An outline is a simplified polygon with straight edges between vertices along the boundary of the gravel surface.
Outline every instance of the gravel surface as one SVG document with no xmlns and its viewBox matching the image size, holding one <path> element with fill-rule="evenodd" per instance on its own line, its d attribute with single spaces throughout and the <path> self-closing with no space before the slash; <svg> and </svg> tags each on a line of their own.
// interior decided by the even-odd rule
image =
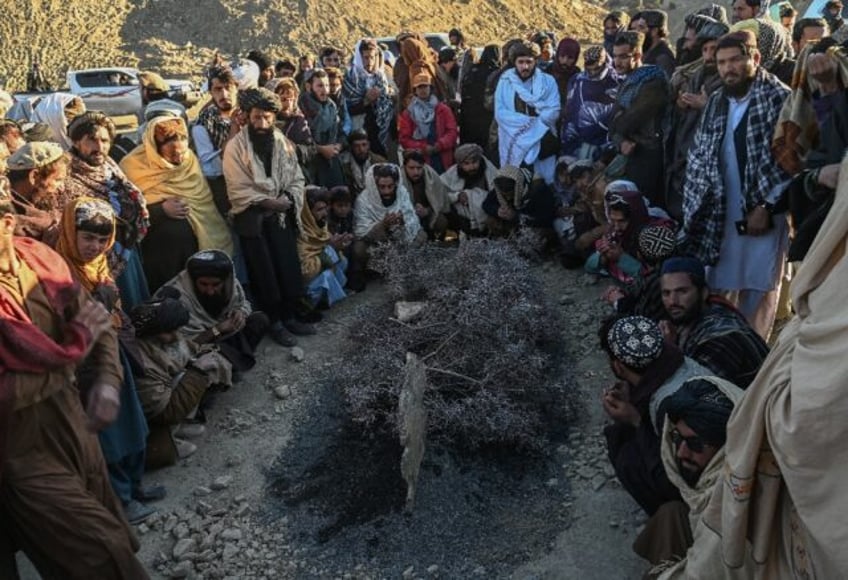
<svg viewBox="0 0 848 580">
<path fill-rule="evenodd" d="M 265 341 L 258 351 L 259 364 L 237 386 L 217 396 L 208 412 L 207 433 L 198 440 L 199 452 L 176 466 L 148 474 L 146 483 L 164 483 L 169 496 L 157 505 L 160 512 L 136 528 L 143 545 L 139 555 L 154 578 L 251 579 L 316 578 L 572 578 L 596 580 L 640 578 L 645 567 L 629 548 L 644 518 L 635 503 L 620 488 L 607 459 L 601 434 L 603 418 L 598 398 L 602 387 L 611 379 L 605 356 L 598 350 L 596 328 L 607 309 L 597 298 L 601 288 L 593 278 L 548 263 L 535 268 L 562 312 L 565 361 L 562 370 L 575 395 L 571 408 L 561 410 L 548 447 L 535 457 L 487 453 L 471 456 L 429 446 L 425 454 L 414 511 L 404 515 L 405 486 L 398 469 L 399 446 L 393 441 L 364 435 L 349 423 L 337 388 L 332 384 L 333 368 L 345 362 L 340 358 L 355 308 L 384 296 L 378 283 L 334 308 L 319 325 L 319 334 L 301 340 L 299 354 Z"/>
</svg>

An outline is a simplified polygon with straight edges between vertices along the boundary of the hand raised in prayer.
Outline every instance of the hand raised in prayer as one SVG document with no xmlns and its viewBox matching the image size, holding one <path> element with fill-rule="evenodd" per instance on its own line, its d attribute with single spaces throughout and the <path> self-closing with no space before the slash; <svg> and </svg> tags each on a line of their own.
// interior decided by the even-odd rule
<svg viewBox="0 0 848 580">
<path fill-rule="evenodd" d="M 333 234 L 330 239 L 330 245 L 338 251 L 342 251 L 350 244 L 352 240 L 352 236 L 349 234 Z"/>
<path fill-rule="evenodd" d="M 93 300 L 88 300 L 80 309 L 73 321 L 88 329 L 92 336 L 92 339 L 88 345 L 86 355 L 90 352 L 96 342 L 103 333 L 112 327 L 112 317 L 102 304 Z"/>
<path fill-rule="evenodd" d="M 827 188 L 835 190 L 838 184 L 840 164 L 836 164 L 826 165 L 819 170 L 818 177 L 818 183 Z"/>
<path fill-rule="evenodd" d="M 611 305 L 615 305 L 616 302 L 621 299 L 625 296 L 624 292 L 619 288 L 615 286 L 608 286 L 601 295 L 601 299 Z"/>
<path fill-rule="evenodd" d="M 685 107 L 698 110 L 702 110 L 706 105 L 708 98 L 705 89 L 702 88 L 701 93 L 694 93 L 682 92 L 679 98 L 679 102 L 682 102 Z"/>
<path fill-rule="evenodd" d="M 512 208 L 502 205 L 498 209 L 498 217 L 506 221 L 513 221 L 516 216 L 516 211 Z"/>
<path fill-rule="evenodd" d="M 188 217 L 190 210 L 189 206 L 184 202 L 178 198 L 167 198 L 162 204 L 162 208 L 167 216 L 172 219 L 185 219 Z"/>
<path fill-rule="evenodd" d="M 416 202 L 415 207 L 415 211 L 419 218 L 425 218 L 429 216 L 431 210 Z"/>
<path fill-rule="evenodd" d="M 395 225 L 402 223 L 402 215 L 398 212 L 388 212 L 384 217 L 382 222 L 385 227 L 389 228 Z"/>
<path fill-rule="evenodd" d="M 97 383 L 89 390 L 86 407 L 87 423 L 88 429 L 93 432 L 97 432 L 106 428 L 116 420 L 120 407 L 120 395 L 119 388 L 105 383 Z"/>
<path fill-rule="evenodd" d="M 468 206 L 469 204 L 469 200 L 468 193 L 464 190 L 459 193 L 457 202 L 461 204 L 461 205 Z"/>
<path fill-rule="evenodd" d="M 365 99 L 366 103 L 370 104 L 377 100 L 380 96 L 380 91 L 377 87 L 369 88 L 365 94 Z"/>
<path fill-rule="evenodd" d="M 663 336 L 666 343 L 677 344 L 678 336 L 677 328 L 675 326 L 671 321 L 667 320 L 663 320 L 658 323 Z"/>
</svg>

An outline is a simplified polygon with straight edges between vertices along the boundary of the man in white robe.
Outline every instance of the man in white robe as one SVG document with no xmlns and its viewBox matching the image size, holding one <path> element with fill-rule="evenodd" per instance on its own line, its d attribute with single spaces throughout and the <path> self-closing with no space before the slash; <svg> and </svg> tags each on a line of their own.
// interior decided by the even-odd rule
<svg viewBox="0 0 848 580">
<path fill-rule="evenodd" d="M 495 95 L 495 116 L 498 126 L 499 154 L 501 166 L 529 166 L 549 184 L 554 182 L 555 165 L 559 147 L 556 125 L 560 114 L 560 99 L 557 84 L 554 78 L 535 67 L 539 49 L 537 45 L 525 42 L 516 44 L 509 52 L 514 67 L 505 71 L 499 79 Z"/>
</svg>

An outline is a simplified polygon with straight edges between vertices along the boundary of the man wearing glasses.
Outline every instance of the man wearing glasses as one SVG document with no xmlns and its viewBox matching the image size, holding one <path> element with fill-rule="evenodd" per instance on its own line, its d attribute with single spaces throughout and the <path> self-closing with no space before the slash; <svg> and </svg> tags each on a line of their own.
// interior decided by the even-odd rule
<svg viewBox="0 0 848 580">
<path fill-rule="evenodd" d="M 690 379 L 662 403 L 667 414 L 661 438 L 661 453 L 663 465 L 670 481 L 679 489 L 682 499 L 665 503 L 657 511 L 634 542 L 634 551 L 652 564 L 684 558 L 693 541 L 693 533 L 703 511 L 709 503 L 715 482 L 720 478 L 724 457 L 724 447 L 727 436 L 727 424 L 734 407 L 743 395 L 743 390 L 720 378 L 703 376 Z M 681 563 L 673 570 L 682 571 L 686 566 Z M 675 571 L 664 572 L 674 577 Z"/>
</svg>

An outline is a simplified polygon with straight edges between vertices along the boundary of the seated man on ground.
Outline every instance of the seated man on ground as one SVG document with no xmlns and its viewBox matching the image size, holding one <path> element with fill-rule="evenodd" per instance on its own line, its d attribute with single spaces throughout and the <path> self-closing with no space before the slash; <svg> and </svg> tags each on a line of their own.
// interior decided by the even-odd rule
<svg viewBox="0 0 848 580">
<path fill-rule="evenodd" d="M 431 166 L 426 164 L 424 156 L 418 151 L 412 150 L 404 152 L 403 161 L 402 184 L 411 195 L 413 204 L 421 224 L 422 229 L 427 233 L 429 239 L 442 239 L 448 226 L 448 220 L 446 215 L 450 208 L 447 190 L 438 173 Z"/>
<path fill-rule="evenodd" d="M 661 323 L 667 341 L 677 345 L 685 354 L 710 369 L 712 373 L 726 379 L 744 390 L 752 382 L 769 352 L 767 344 L 754 330 L 743 316 L 727 301 L 716 295 L 711 295 L 706 279 L 703 263 L 695 258 L 672 258 L 665 261 L 662 267 L 660 280 L 663 304 L 669 320 Z"/>
<path fill-rule="evenodd" d="M 448 198 L 454 209 L 448 215 L 449 227 L 457 231 L 464 231 L 470 234 L 482 234 L 486 227 L 487 215 L 483 208 L 483 204 L 494 184 L 498 169 L 484 155 L 484 148 L 474 143 L 466 143 L 456 148 L 455 155 L 456 164 L 449 168 L 441 177 L 442 181 L 447 189 Z"/>
<path fill-rule="evenodd" d="M 199 348 L 178 331 L 190 321 L 190 312 L 175 296 L 149 301 L 132 309 L 130 316 L 137 335 L 144 375 L 136 377 L 138 393 L 150 430 L 147 445 L 147 466 L 154 467 L 172 465 L 180 458 L 184 458 L 194 453 L 197 448 L 194 444 L 174 437 L 181 435 L 187 437 L 202 434 L 202 428 L 179 428 L 181 423 L 194 416 L 208 388 L 212 385 L 230 386 L 232 367 L 216 350 L 209 346 Z"/>
<path fill-rule="evenodd" d="M 254 351 L 269 327 L 268 317 L 263 312 L 254 312 L 240 283 L 235 276 L 233 263 L 227 254 L 219 250 L 204 250 L 193 255 L 186 263 L 185 269 L 165 284 L 156 295 L 161 298 L 176 291 L 180 301 L 189 313 L 189 321 L 180 328 L 180 333 L 198 345 L 215 344 L 232 366 L 234 377 L 255 365 Z"/>
<path fill-rule="evenodd" d="M 681 499 L 678 490 L 668 479 L 662 463 L 660 451 L 660 435 L 665 417 L 665 401 L 678 390 L 685 381 L 694 377 L 711 375 L 710 371 L 684 355 L 677 347 L 664 341 L 661 330 L 657 323 L 641 316 L 630 316 L 609 320 L 602 325 L 600 333 L 601 346 L 609 356 L 611 369 L 619 381 L 604 392 L 602 402 L 605 412 L 614 421 L 604 429 L 609 458 L 623 487 L 649 516 L 653 516 L 665 502 Z"/>
<path fill-rule="evenodd" d="M 302 210 L 301 226 L 298 243 L 298 247 L 307 297 L 312 306 L 323 305 L 329 307 L 348 296 L 344 288 L 347 283 L 345 273 L 348 263 L 344 253 L 353 240 L 353 234 L 331 234 L 327 226 L 330 196 L 326 188 L 308 187 L 306 191 L 306 202 Z"/>
<path fill-rule="evenodd" d="M 715 485 L 720 476 L 724 460 L 724 446 L 727 436 L 727 424 L 734 407 L 742 399 L 743 391 L 731 383 L 716 377 L 696 377 L 686 381 L 677 392 L 665 401 L 667 416 L 662 433 L 661 454 L 667 477 L 680 491 L 682 499 L 663 504 L 650 520 L 634 542 L 634 551 L 653 565 L 685 557 L 687 551 L 692 544 L 692 536 L 702 513 L 709 502 Z"/>
<path fill-rule="evenodd" d="M 349 188 L 345 186 L 338 186 L 329 190 L 329 209 L 327 219 L 328 228 L 331 234 L 353 234 L 354 229 L 353 218 L 353 198 Z"/>
<path fill-rule="evenodd" d="M 379 243 L 388 242 L 419 244 L 426 242 L 427 234 L 422 228 L 409 193 L 401 182 L 400 169 L 397 165 L 385 163 L 372 166 L 366 174 L 366 188 L 356 199 L 354 210 L 354 228 L 355 240 L 352 246 L 353 257 L 349 273 L 349 287 L 356 291 L 361 291 L 365 285 L 364 275 L 370 247 Z"/>
<path fill-rule="evenodd" d="M 551 230 L 554 216 L 554 205 L 552 192 L 542 179 L 532 180 L 529 171 L 513 166 L 505 166 L 499 170 L 493 182 L 493 186 L 482 206 L 487 215 L 487 230 L 491 236 L 508 236 L 518 228 L 523 227 L 545 230 Z"/>
<path fill-rule="evenodd" d="M 564 156 L 557 163 L 557 179 L 554 190 L 555 194 L 555 217 L 553 225 L 561 246 L 560 258 L 563 266 L 570 269 L 582 267 L 591 253 L 589 241 L 582 245 L 578 242 L 587 238 L 591 231 L 600 226 L 595 218 L 590 200 L 592 181 L 595 171 L 593 163 L 587 159 L 570 161 L 570 158 Z"/>
<path fill-rule="evenodd" d="M 588 273 L 608 275 L 621 284 L 630 284 L 642 276 L 643 265 L 638 258 L 638 239 L 642 228 L 648 225 L 650 220 L 646 204 L 638 191 L 626 191 L 622 192 L 611 192 L 605 196 L 605 203 L 608 226 L 606 233 L 595 243 L 595 252 L 587 259 L 585 267 Z"/>
</svg>

